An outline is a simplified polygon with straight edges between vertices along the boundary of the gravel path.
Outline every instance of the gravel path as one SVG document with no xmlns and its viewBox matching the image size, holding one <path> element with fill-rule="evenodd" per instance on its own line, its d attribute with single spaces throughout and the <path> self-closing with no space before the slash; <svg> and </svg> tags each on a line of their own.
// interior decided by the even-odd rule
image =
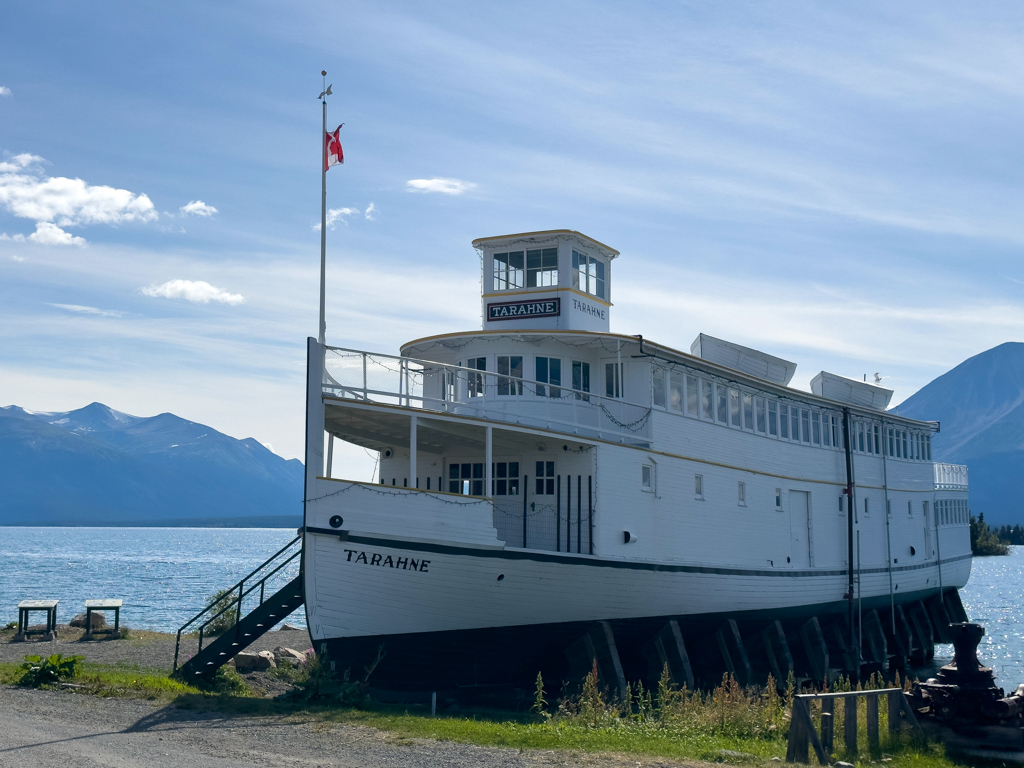
<svg viewBox="0 0 1024 768">
<path fill-rule="evenodd" d="M 579 766 L 583 768 L 627 768 L 678 765 L 664 760 L 619 755 L 592 755 L 547 751 L 522 751 L 425 740 L 402 739 L 367 727 L 304 722 L 299 719 L 233 716 L 222 713 L 199 713 L 142 701 L 99 698 L 62 691 L 28 690 L 0 685 L 0 766 L 30 766 L 34 768 L 181 768 L 241 768 L 260 767 L 317 768 L 323 766 L 430 768 L 538 768 L 542 766 Z"/>
<path fill-rule="evenodd" d="M 89 662 L 109 664 L 131 664 L 146 668 L 169 670 L 173 667 L 175 635 L 149 632 L 138 632 L 136 637 L 127 639 L 84 641 L 76 639 L 82 634 L 81 630 L 64 628 L 59 634 L 59 640 L 46 642 L 34 641 L 11 643 L 12 632 L 4 632 L 0 637 L 0 662 L 21 662 L 25 655 L 50 655 L 56 653 L 67 655 L 84 655 Z M 246 651 L 272 650 L 280 645 L 304 652 L 312 646 L 307 630 L 272 630 L 253 643 Z M 196 652 L 197 638 L 184 637 L 179 658 L 183 661 Z"/>
</svg>

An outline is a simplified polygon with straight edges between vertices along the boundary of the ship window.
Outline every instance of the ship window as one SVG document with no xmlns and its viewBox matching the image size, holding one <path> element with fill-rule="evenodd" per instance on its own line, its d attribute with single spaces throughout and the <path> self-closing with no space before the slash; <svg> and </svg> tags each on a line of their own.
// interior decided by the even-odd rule
<svg viewBox="0 0 1024 768">
<path fill-rule="evenodd" d="M 912 501 L 908 500 L 907 505 L 908 512 L 908 516 L 912 517 L 913 516 L 912 507 Z"/>
<path fill-rule="evenodd" d="M 554 461 L 536 461 L 535 491 L 536 495 L 555 495 L 555 486 Z"/>
<path fill-rule="evenodd" d="M 538 356 L 535 360 L 536 380 L 538 382 L 536 394 L 541 397 L 546 396 L 558 399 L 561 395 L 560 390 L 557 386 L 546 387 L 545 384 L 561 385 L 561 360 L 557 358 L 542 357 Z"/>
<path fill-rule="evenodd" d="M 526 253 L 527 271 L 527 287 L 541 287 L 557 285 L 558 280 L 557 261 L 557 248 L 529 250 Z"/>
<path fill-rule="evenodd" d="M 754 429 L 753 414 L 753 396 L 748 393 L 743 393 L 742 398 L 743 422 L 743 428 L 752 430 Z"/>
<path fill-rule="evenodd" d="M 576 390 L 575 399 L 589 401 L 589 397 L 580 392 L 590 393 L 590 365 L 588 362 L 576 361 L 572 361 L 572 388 Z"/>
<path fill-rule="evenodd" d="M 516 252 L 499 253 L 493 255 L 493 290 L 497 291 L 524 288 L 524 254 L 521 250 Z"/>
<path fill-rule="evenodd" d="M 756 431 L 762 434 L 765 434 L 766 428 L 765 399 L 760 397 L 756 398 Z"/>
<path fill-rule="evenodd" d="M 665 371 L 660 368 L 654 368 L 653 393 L 653 402 L 655 406 L 665 407 L 666 405 Z"/>
<path fill-rule="evenodd" d="M 931 439 L 930 435 L 925 437 L 926 443 L 926 461 L 932 461 L 931 450 Z"/>
<path fill-rule="evenodd" d="M 795 406 L 791 406 L 790 409 L 791 431 L 791 439 L 795 441 L 799 440 L 799 409 Z"/>
<path fill-rule="evenodd" d="M 602 299 L 605 299 L 605 264 L 596 258 L 580 252 L 572 250 L 573 268 L 572 280 L 573 287 Z"/>
<path fill-rule="evenodd" d="M 782 438 L 789 439 L 789 427 L 788 406 L 785 404 L 780 404 L 780 434 Z"/>
<path fill-rule="evenodd" d="M 669 405 L 672 410 L 679 411 L 683 411 L 683 376 L 680 372 L 670 371 Z"/>
<path fill-rule="evenodd" d="M 482 396 L 484 393 L 484 378 L 482 374 L 478 373 L 469 373 L 467 381 L 469 397 Z M 486 371 L 486 357 L 477 357 L 467 359 L 467 367 L 471 369 L 482 371 Z"/>
<path fill-rule="evenodd" d="M 714 420 L 713 405 L 713 394 L 712 383 L 702 378 L 701 383 L 703 417 L 709 420 Z"/>
<path fill-rule="evenodd" d="M 746 506 L 745 482 L 738 482 L 738 504 L 741 506 Z"/>
<path fill-rule="evenodd" d="M 829 415 L 824 412 L 821 416 L 822 438 L 822 446 L 830 446 L 830 426 L 829 428 L 830 419 Z"/>
<path fill-rule="evenodd" d="M 832 445 L 839 447 L 839 420 L 838 416 L 831 416 Z"/>
<path fill-rule="evenodd" d="M 450 464 L 449 469 L 449 492 L 458 494 L 467 495 L 483 496 L 484 485 L 483 474 L 484 467 L 483 463 L 462 463 L 460 464 Z"/>
<path fill-rule="evenodd" d="M 844 498 L 841 494 L 838 498 L 838 510 L 841 515 L 844 511 Z"/>
<path fill-rule="evenodd" d="M 867 453 L 871 454 L 874 452 L 872 440 L 873 430 L 872 426 L 869 424 L 865 425 L 866 435 L 866 441 Z"/>
<path fill-rule="evenodd" d="M 782 509 L 782 492 L 781 488 L 775 488 L 775 507 L 778 511 Z"/>
<path fill-rule="evenodd" d="M 728 407 L 728 398 L 727 389 L 719 384 L 717 387 L 717 419 L 720 423 L 727 424 L 728 422 L 728 415 L 727 411 Z"/>
<path fill-rule="evenodd" d="M 902 432 L 902 436 L 903 458 L 909 458 L 908 451 L 908 433 L 905 431 Z"/>
<path fill-rule="evenodd" d="M 772 400 L 768 402 L 768 429 L 770 435 L 775 436 L 778 434 L 777 427 L 777 402 Z"/>
<path fill-rule="evenodd" d="M 522 395 L 523 391 L 523 356 L 497 356 L 497 371 L 499 375 L 497 383 L 497 395 Z"/>
<path fill-rule="evenodd" d="M 688 415 L 694 416 L 698 416 L 698 402 L 699 398 L 698 383 L 698 379 L 694 376 L 686 375 L 686 411 Z"/>
<path fill-rule="evenodd" d="M 443 378 L 442 389 L 442 399 L 446 401 L 453 402 L 457 400 L 457 371 L 445 368 L 442 374 Z"/>
<path fill-rule="evenodd" d="M 738 427 L 741 426 L 740 403 L 740 393 L 734 389 L 729 389 L 730 403 L 730 408 L 731 424 Z"/>
<path fill-rule="evenodd" d="M 519 462 L 497 462 L 492 464 L 492 495 L 501 496 L 515 496 L 519 495 L 520 482 L 519 477 Z"/>
<path fill-rule="evenodd" d="M 867 516 L 869 515 L 869 500 L 866 496 L 863 500 L 864 511 L 864 515 Z"/>
<path fill-rule="evenodd" d="M 698 473 L 695 477 L 695 498 L 699 500 L 703 500 L 703 476 Z"/>
<path fill-rule="evenodd" d="M 652 492 L 654 491 L 654 467 L 650 464 L 643 464 L 641 468 L 642 472 L 641 478 L 643 491 Z"/>
<path fill-rule="evenodd" d="M 894 431 L 891 427 L 887 430 L 888 442 L 888 455 L 893 457 L 894 453 Z"/>
<path fill-rule="evenodd" d="M 610 363 L 606 363 L 606 396 L 612 398 L 618 398 L 622 396 L 622 388 L 621 384 L 622 380 L 622 364 Z"/>
<path fill-rule="evenodd" d="M 811 416 L 812 434 L 812 439 L 814 444 L 819 445 L 821 444 L 820 416 L 818 412 L 812 412 Z"/>
<path fill-rule="evenodd" d="M 879 454 L 881 450 L 880 437 L 881 433 L 878 425 L 873 426 L 874 442 L 874 453 Z"/>
<path fill-rule="evenodd" d="M 865 424 L 858 422 L 856 426 L 857 430 L 858 446 L 858 450 L 861 452 L 865 452 Z"/>
</svg>

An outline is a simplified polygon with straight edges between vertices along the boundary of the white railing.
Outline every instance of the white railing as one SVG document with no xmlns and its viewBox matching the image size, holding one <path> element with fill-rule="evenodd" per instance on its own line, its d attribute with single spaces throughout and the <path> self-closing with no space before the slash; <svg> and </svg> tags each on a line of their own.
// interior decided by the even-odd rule
<svg viewBox="0 0 1024 768">
<path fill-rule="evenodd" d="M 933 463 L 935 489 L 940 490 L 968 490 L 968 470 L 967 466 L 954 464 L 942 463 Z"/>
<path fill-rule="evenodd" d="M 327 347 L 325 351 L 323 393 L 328 396 L 409 407 L 543 428 L 580 435 L 632 443 L 648 443 L 651 436 L 650 407 L 580 391 L 565 386 L 527 380 L 503 374 L 405 357 L 400 357 L 339 348 Z"/>
</svg>

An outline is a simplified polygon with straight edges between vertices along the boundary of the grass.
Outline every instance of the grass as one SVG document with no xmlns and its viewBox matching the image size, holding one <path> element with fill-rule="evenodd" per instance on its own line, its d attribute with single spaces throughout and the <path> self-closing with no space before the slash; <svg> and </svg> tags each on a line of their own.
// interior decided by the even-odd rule
<svg viewBox="0 0 1024 768">
<path fill-rule="evenodd" d="M 630 706 L 609 699 L 597 686 L 597 676 L 588 677 L 580 692 L 549 706 L 543 699 L 543 688 L 532 711 L 515 713 L 480 709 L 443 713 L 431 718 L 426 707 L 398 707 L 365 702 L 358 709 L 325 701 L 323 695 L 272 699 L 258 698 L 235 672 L 226 667 L 216 687 L 206 691 L 171 678 L 166 671 L 128 666 L 85 663 L 72 681 L 75 692 L 107 697 L 144 698 L 191 710 L 216 711 L 229 716 L 273 716 L 295 722 L 317 722 L 322 727 L 346 724 L 364 726 L 385 731 L 400 739 L 423 738 L 519 749 L 626 753 L 651 757 L 758 765 L 785 758 L 788 732 L 788 703 L 793 689 L 780 696 L 772 685 L 764 689 L 743 689 L 728 679 L 711 693 L 679 691 L 664 679 L 654 692 L 630 691 Z M 836 758 L 860 765 L 877 764 L 897 768 L 952 768 L 956 763 L 946 757 L 941 745 L 913 745 L 908 737 L 889 743 L 883 703 L 880 721 L 881 749 L 870 755 L 865 748 L 858 756 L 845 753 L 840 728 L 836 729 Z M 0 683 L 15 684 L 21 672 L 20 664 L 0 664 Z M 284 669 L 274 675 L 303 686 L 301 671 Z M 837 707 L 837 723 L 843 722 Z M 724 749 L 741 755 L 726 755 Z"/>
</svg>

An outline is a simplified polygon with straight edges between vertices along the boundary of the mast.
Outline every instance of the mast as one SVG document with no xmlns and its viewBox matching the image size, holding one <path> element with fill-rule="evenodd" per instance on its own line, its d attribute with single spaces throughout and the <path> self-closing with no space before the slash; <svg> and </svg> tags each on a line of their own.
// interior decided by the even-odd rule
<svg viewBox="0 0 1024 768">
<path fill-rule="evenodd" d="M 325 288 L 326 254 L 326 175 L 327 168 L 326 141 L 326 122 L 327 108 L 326 97 L 328 90 L 326 83 L 326 70 L 322 71 L 324 87 L 321 95 L 322 105 L 322 128 L 320 139 L 322 188 L 321 238 L 319 325 L 318 339 L 319 345 L 324 345 L 326 328 L 325 313 Z"/>
</svg>

